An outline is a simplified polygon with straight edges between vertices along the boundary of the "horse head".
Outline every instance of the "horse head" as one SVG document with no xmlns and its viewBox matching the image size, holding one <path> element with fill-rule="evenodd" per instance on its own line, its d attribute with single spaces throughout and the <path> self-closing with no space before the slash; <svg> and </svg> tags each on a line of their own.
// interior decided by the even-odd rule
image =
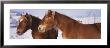
<svg viewBox="0 0 110 48">
<path fill-rule="evenodd" d="M 55 19 L 56 12 L 54 11 L 48 10 L 48 11 L 45 15 L 41 22 L 40 23 L 38 28 L 39 32 L 45 32 L 53 28 L 53 26 L 54 28 L 56 24 Z"/>
<path fill-rule="evenodd" d="M 18 35 L 22 35 L 24 33 L 29 29 L 30 29 L 31 24 L 32 20 L 31 15 L 30 16 L 27 12 L 25 15 L 21 15 L 19 19 L 19 23 L 17 27 L 17 33 Z"/>
</svg>

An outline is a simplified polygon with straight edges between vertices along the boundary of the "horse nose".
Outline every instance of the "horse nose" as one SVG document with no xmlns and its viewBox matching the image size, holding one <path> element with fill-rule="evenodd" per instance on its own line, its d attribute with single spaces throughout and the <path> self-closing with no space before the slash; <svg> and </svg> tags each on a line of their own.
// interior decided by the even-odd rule
<svg viewBox="0 0 110 48">
<path fill-rule="evenodd" d="M 18 31 L 17 32 L 18 35 L 22 35 L 22 33 Z"/>
<path fill-rule="evenodd" d="M 45 31 L 45 27 L 41 25 L 40 24 L 38 28 L 39 32 L 44 32 Z"/>
</svg>

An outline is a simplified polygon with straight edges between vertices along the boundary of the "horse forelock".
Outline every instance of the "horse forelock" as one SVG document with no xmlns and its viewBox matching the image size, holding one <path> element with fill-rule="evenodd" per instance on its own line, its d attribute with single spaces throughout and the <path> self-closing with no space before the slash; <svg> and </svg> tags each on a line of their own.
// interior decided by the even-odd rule
<svg viewBox="0 0 110 48">
<path fill-rule="evenodd" d="M 21 16 L 19 20 L 19 22 L 22 22 L 24 20 L 28 20 L 23 16 Z"/>
<path fill-rule="evenodd" d="M 20 21 L 21 23 L 23 20 L 23 18 L 21 18 Z"/>
</svg>

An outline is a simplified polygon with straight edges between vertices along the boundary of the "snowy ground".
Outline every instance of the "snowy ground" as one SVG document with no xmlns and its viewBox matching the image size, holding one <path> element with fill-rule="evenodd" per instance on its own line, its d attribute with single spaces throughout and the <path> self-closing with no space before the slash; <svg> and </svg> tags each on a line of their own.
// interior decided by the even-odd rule
<svg viewBox="0 0 110 48">
<path fill-rule="evenodd" d="M 10 38 L 13 39 L 32 39 L 31 32 L 31 30 L 29 30 L 22 35 L 17 35 L 16 30 L 16 28 L 14 27 L 10 29 Z"/>
</svg>

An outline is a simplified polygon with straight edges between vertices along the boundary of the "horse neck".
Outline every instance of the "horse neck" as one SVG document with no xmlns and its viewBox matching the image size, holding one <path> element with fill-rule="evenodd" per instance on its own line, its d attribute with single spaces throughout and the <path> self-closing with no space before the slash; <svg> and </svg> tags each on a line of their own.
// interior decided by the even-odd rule
<svg viewBox="0 0 110 48">
<path fill-rule="evenodd" d="M 41 20 L 42 19 L 40 19 L 36 17 L 32 16 L 32 20 L 31 29 L 32 31 L 36 31 Z"/>
<path fill-rule="evenodd" d="M 77 23 L 77 25 L 80 24 L 79 22 L 65 15 L 58 13 L 57 13 L 55 17 L 55 19 L 56 17 L 57 27 L 63 31 L 67 28 L 72 26 L 69 24 L 72 24 L 73 25 L 74 23 L 74 27 Z"/>
</svg>

